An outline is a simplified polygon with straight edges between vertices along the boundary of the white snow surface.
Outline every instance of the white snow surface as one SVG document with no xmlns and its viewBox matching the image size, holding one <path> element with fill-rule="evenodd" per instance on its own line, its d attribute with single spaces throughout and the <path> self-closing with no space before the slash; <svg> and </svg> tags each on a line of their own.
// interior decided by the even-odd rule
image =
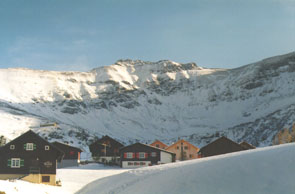
<svg viewBox="0 0 295 194">
<path fill-rule="evenodd" d="M 141 168 L 101 179 L 91 183 L 78 192 L 78 194 L 168 194 L 178 194 L 182 193 L 189 194 L 278 194 L 295 194 L 295 143 L 283 145 L 268 147 L 211 157 L 200 159 L 157 166 Z"/>
<path fill-rule="evenodd" d="M 9 182 L 11 181 L 0 181 L 0 191 L 4 191 L 7 194 L 98 194 L 139 194 L 167 194 L 165 193 L 177 194 L 181 193 L 192 194 L 247 194 L 251 193 L 268 194 L 294 194 L 295 188 L 295 143 L 262 148 L 200 159 L 149 167 L 139 168 L 134 170 L 115 167 L 107 167 L 97 164 L 89 164 L 78 167 L 59 169 L 57 171 L 57 178 L 63 182 L 61 187 L 39 184 L 35 184 L 23 181 Z"/>
<path fill-rule="evenodd" d="M 84 186 L 93 181 L 101 178 L 113 175 L 127 171 L 126 169 L 122 169 L 118 167 L 108 167 L 98 164 L 89 164 L 87 165 L 82 165 L 79 167 L 72 167 L 60 169 L 57 170 L 57 180 L 61 180 L 62 183 L 62 187 L 56 186 L 50 186 L 42 184 L 37 184 L 31 183 L 24 181 L 18 180 L 14 182 L 0 180 L 0 190 L 8 194 L 73 194 L 75 193 Z"/>
</svg>

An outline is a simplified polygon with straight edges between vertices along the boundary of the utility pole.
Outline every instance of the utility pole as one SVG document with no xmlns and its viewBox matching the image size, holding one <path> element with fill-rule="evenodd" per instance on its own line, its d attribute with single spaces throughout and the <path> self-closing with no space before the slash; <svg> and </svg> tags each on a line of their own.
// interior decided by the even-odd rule
<svg viewBox="0 0 295 194">
<path fill-rule="evenodd" d="M 106 148 L 108 145 L 104 143 L 100 144 L 104 146 L 105 157 L 106 155 L 107 149 Z"/>
<path fill-rule="evenodd" d="M 181 142 L 181 161 L 185 160 L 184 159 L 183 148 L 183 142 Z"/>
</svg>

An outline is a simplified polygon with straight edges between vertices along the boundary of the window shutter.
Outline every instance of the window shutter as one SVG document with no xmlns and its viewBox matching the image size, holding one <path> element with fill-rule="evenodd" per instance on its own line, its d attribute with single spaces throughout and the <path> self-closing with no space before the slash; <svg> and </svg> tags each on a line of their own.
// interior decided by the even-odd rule
<svg viewBox="0 0 295 194">
<path fill-rule="evenodd" d="M 36 150 L 36 144 L 33 144 L 33 150 Z"/>
<path fill-rule="evenodd" d="M 7 163 L 8 161 L 7 166 L 10 167 L 11 167 L 11 159 L 8 159 Z"/>
<path fill-rule="evenodd" d="M 24 148 L 26 151 L 27 144 L 24 144 Z"/>
<path fill-rule="evenodd" d="M 127 153 L 124 153 L 124 158 L 127 158 Z"/>
<path fill-rule="evenodd" d="M 136 158 L 139 158 L 139 152 L 136 153 Z"/>
<path fill-rule="evenodd" d="M 148 158 L 148 153 L 145 153 L 145 158 Z"/>
<path fill-rule="evenodd" d="M 24 165 L 24 159 L 21 159 L 20 162 L 20 167 L 23 167 Z"/>
</svg>

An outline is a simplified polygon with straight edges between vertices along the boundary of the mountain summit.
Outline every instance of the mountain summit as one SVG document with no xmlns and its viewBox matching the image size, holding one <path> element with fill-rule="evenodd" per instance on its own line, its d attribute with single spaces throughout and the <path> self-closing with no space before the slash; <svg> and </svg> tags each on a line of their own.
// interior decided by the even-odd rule
<svg viewBox="0 0 295 194">
<path fill-rule="evenodd" d="M 137 141 L 149 142 L 155 139 L 160 139 L 168 143 L 174 141 L 179 137 L 185 138 L 199 146 L 203 145 L 222 135 L 227 136 L 239 142 L 244 140 L 256 146 L 269 145 L 277 131 L 295 122 L 295 52 L 270 58 L 235 69 L 211 69 L 199 67 L 194 63 L 188 63 L 184 64 L 166 60 L 155 62 L 148 62 L 137 60 L 120 60 L 109 66 L 97 68 L 87 72 L 61 72 L 24 69 L 0 69 L 0 119 L 1 125 L 0 134 L 12 139 L 30 128 L 51 140 L 71 141 L 83 148 L 95 136 L 109 135 L 124 142 Z M 45 123 L 58 123 L 58 127 L 39 127 Z"/>
</svg>

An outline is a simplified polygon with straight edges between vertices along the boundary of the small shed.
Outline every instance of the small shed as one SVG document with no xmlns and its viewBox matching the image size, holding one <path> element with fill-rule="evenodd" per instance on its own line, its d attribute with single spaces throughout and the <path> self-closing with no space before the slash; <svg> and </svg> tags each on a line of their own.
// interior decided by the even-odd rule
<svg viewBox="0 0 295 194">
<path fill-rule="evenodd" d="M 71 145 L 59 142 L 56 141 L 56 142 L 51 143 L 54 145 L 58 148 L 64 152 L 64 156 L 62 160 L 58 162 L 57 167 L 60 168 L 70 167 L 74 166 L 78 166 L 80 163 L 80 158 L 82 150 L 79 148 L 72 146 Z"/>
</svg>

